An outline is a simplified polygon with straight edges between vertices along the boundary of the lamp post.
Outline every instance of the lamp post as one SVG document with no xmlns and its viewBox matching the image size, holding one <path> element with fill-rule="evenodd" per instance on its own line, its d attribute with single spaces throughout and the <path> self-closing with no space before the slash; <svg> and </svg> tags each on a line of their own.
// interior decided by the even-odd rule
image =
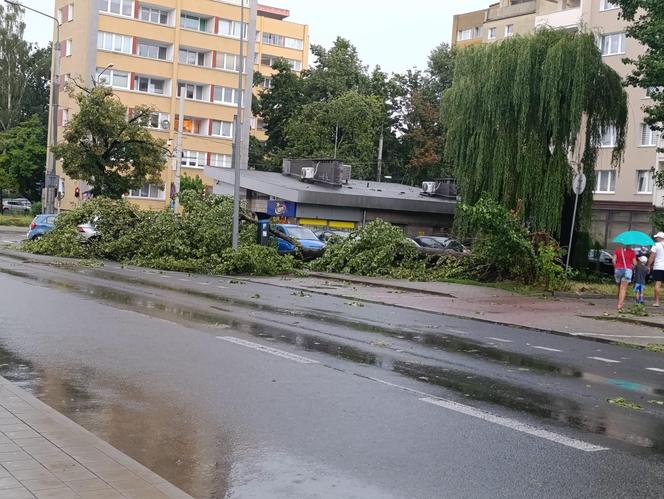
<svg viewBox="0 0 664 499">
<path fill-rule="evenodd" d="M 114 63 L 110 63 L 97 75 L 96 79 L 93 79 L 93 82 L 95 85 L 100 83 L 102 75 L 108 70 L 114 67 Z"/>
<path fill-rule="evenodd" d="M 60 54 L 61 50 L 60 41 L 60 23 L 54 16 L 30 7 L 24 5 L 17 1 L 3 0 L 8 4 L 31 11 L 49 18 L 55 22 L 56 30 L 56 40 L 52 47 L 51 84 L 49 101 L 50 109 L 50 119 L 47 155 L 47 163 L 45 169 L 45 192 L 43 195 L 46 215 L 55 213 L 55 191 L 57 184 L 57 180 L 55 176 L 56 170 L 56 159 L 52 152 L 52 147 L 57 143 L 57 118 L 59 103 L 59 96 L 60 86 L 59 82 L 60 62 Z"/>
</svg>

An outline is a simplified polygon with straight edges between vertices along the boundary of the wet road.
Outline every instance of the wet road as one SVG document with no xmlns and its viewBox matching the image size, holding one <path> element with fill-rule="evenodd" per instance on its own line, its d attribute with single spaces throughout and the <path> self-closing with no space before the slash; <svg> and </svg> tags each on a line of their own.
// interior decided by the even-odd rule
<svg viewBox="0 0 664 499">
<path fill-rule="evenodd" d="M 279 498 L 320 497 L 660 497 L 664 467 L 664 407 L 655 402 L 664 400 L 664 355 L 385 306 L 232 279 L 201 277 L 110 266 L 99 268 L 44 264 L 0 254 L 0 373 L 34 392 L 39 398 L 196 497 Z M 639 411 L 607 402 L 619 398 L 639 404 Z"/>
</svg>

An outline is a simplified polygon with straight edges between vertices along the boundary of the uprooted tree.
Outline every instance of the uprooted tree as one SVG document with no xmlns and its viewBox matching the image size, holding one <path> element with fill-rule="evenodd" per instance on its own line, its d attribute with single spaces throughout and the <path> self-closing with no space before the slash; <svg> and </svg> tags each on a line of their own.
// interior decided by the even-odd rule
<svg viewBox="0 0 664 499">
<path fill-rule="evenodd" d="M 622 157 L 627 117 L 627 98 L 620 76 L 604 63 L 593 35 L 589 33 L 543 29 L 529 36 L 511 38 L 500 43 L 466 48 L 456 55 L 453 86 L 444 94 L 442 112 L 448 128 L 445 156 L 455 169 L 455 174 L 465 205 L 475 205 L 485 192 L 505 207 L 518 213 L 531 229 L 560 236 L 564 210 L 571 199 L 571 177 L 575 168 L 584 172 L 592 186 L 598 147 L 603 131 L 615 126 L 617 141 L 612 160 L 615 167 Z M 587 195 L 582 198 L 581 220 L 589 220 L 591 196 Z M 459 223 L 463 225 L 464 213 L 459 212 Z"/>
<path fill-rule="evenodd" d="M 96 86 L 90 89 L 80 88 L 70 88 L 70 94 L 77 102 L 79 110 L 65 126 L 64 141 L 53 148 L 55 156 L 61 159 L 64 173 L 71 178 L 84 181 L 92 186 L 93 195 L 118 199 L 129 190 L 139 188 L 146 182 L 162 185 L 161 172 L 165 166 L 167 149 L 163 140 L 155 138 L 147 128 L 153 110 L 147 106 L 136 106 L 129 116 L 127 108 L 115 97 L 111 88 L 106 86 Z"/>
</svg>

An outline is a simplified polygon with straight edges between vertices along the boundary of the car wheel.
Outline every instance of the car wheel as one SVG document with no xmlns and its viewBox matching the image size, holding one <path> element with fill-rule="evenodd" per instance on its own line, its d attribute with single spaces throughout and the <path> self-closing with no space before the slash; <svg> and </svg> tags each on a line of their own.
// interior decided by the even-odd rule
<svg viewBox="0 0 664 499">
<path fill-rule="evenodd" d="M 43 235 L 39 234 L 34 236 L 29 240 L 33 241 L 36 241 L 42 237 L 42 236 Z"/>
</svg>

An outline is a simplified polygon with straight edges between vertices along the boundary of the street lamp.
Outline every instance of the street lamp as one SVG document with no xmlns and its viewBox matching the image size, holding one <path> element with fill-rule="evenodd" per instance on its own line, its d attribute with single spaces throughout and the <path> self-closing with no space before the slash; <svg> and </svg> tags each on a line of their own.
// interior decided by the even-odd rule
<svg viewBox="0 0 664 499">
<path fill-rule="evenodd" d="M 15 1 L 3 0 L 8 4 L 31 11 L 49 18 L 55 22 L 56 30 L 56 40 L 52 47 L 51 84 L 49 101 L 50 109 L 50 131 L 48 139 L 47 160 L 45 171 L 45 207 L 44 211 L 47 215 L 55 213 L 55 189 L 57 185 L 57 180 L 55 179 L 56 165 L 55 155 L 52 152 L 52 147 L 57 143 L 57 116 L 59 104 L 59 72 L 60 52 L 61 48 L 60 43 L 60 23 L 54 16 L 27 6 Z"/>
<path fill-rule="evenodd" d="M 97 75 L 96 80 L 96 82 L 93 78 L 93 82 L 95 83 L 95 85 L 100 83 L 102 75 L 108 70 L 114 67 L 114 63 L 110 63 Z"/>
</svg>

